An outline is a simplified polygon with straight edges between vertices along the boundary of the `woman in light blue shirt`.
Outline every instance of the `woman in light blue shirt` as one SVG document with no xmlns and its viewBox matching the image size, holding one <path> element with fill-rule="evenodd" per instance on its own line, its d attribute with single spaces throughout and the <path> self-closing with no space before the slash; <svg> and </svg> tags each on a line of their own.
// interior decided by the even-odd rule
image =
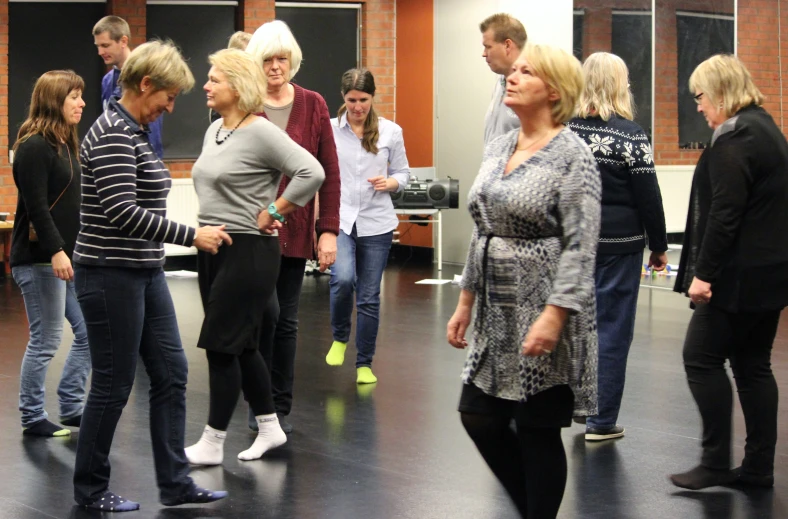
<svg viewBox="0 0 788 519">
<path fill-rule="evenodd" d="M 332 269 L 330 284 L 331 323 L 334 342 L 325 359 L 329 365 L 338 366 L 343 363 L 346 346 L 350 336 L 354 290 L 356 299 L 357 316 L 356 337 L 357 356 L 356 363 L 358 385 L 378 382 L 371 369 L 379 323 L 380 285 L 392 241 L 393 232 L 399 223 L 389 193 L 403 190 L 409 178 L 409 168 L 400 126 L 377 115 L 373 106 L 375 87 L 373 75 L 366 69 L 350 69 L 342 75 L 341 87 L 344 103 L 332 123 L 339 161 L 341 178 L 340 231 L 337 241 L 337 257 Z"/>
</svg>

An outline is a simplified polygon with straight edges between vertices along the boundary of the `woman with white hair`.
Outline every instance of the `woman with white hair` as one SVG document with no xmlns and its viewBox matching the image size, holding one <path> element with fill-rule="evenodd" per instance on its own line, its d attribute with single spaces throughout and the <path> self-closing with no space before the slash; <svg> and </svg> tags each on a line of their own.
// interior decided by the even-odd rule
<svg viewBox="0 0 788 519">
<path fill-rule="evenodd" d="M 687 472 L 670 476 L 675 486 L 696 490 L 737 480 L 744 484 L 773 487 L 775 450 L 777 439 L 778 389 L 770 364 L 772 347 L 782 309 L 788 305 L 788 142 L 771 116 L 761 106 L 765 98 L 740 60 L 733 55 L 717 55 L 701 63 L 689 78 L 690 90 L 713 133 L 710 144 L 704 151 L 695 168 L 681 260 L 674 290 L 689 295 L 694 311 L 685 339 L 683 358 L 689 386 L 703 420 L 701 464 Z M 731 471 L 732 411 L 732 389 L 724 364 L 729 358 L 746 424 L 744 458 L 740 467 Z"/>
<path fill-rule="evenodd" d="M 319 209 L 314 199 L 292 212 L 280 230 L 281 265 L 274 295 L 266 309 L 260 344 L 260 350 L 270 369 L 276 411 L 283 429 L 288 434 L 293 426 L 283 419 L 291 413 L 293 398 L 294 371 L 298 326 L 298 307 L 307 259 L 318 259 L 322 272 L 332 265 L 336 258 L 339 229 L 340 172 L 328 108 L 320 94 L 301 87 L 291 82 L 301 66 L 302 54 L 300 47 L 286 24 L 280 21 L 273 21 L 263 25 L 255 31 L 246 49 L 262 69 L 267 80 L 266 98 L 261 115 L 286 132 L 290 138 L 314 156 L 325 170 L 325 180 L 319 191 Z M 284 176 L 278 190 L 279 197 L 288 186 L 290 179 Z M 257 425 L 250 410 L 249 427 L 256 430 Z M 315 245 L 314 229 L 318 237 Z"/>
<path fill-rule="evenodd" d="M 599 52 L 589 56 L 583 65 L 585 87 L 580 99 L 578 116 L 567 125 L 590 146 L 600 170 L 602 182 L 602 219 L 596 259 L 595 279 L 599 346 L 598 389 L 598 413 L 587 418 L 585 440 L 600 441 L 624 436 L 624 429 L 617 422 L 624 389 L 627 359 L 634 332 L 635 318 L 646 237 L 651 251 L 648 265 L 656 270 L 663 270 L 667 263 L 667 247 L 666 228 L 661 196 L 648 137 L 642 128 L 633 121 L 634 109 L 629 86 L 628 70 L 623 60 L 614 54 Z"/>
<path fill-rule="evenodd" d="M 198 220 L 203 226 L 223 222 L 233 242 L 232 247 L 222 247 L 216 255 L 198 253 L 199 284 L 205 315 L 197 346 L 206 350 L 210 377 L 210 404 L 208 421 L 200 441 L 186 449 L 186 456 L 192 464 L 213 465 L 222 464 L 224 438 L 241 390 L 254 412 L 258 428 L 257 437 L 250 448 L 238 454 L 240 460 L 259 459 L 265 452 L 286 443 L 286 438 L 275 412 L 268 369 L 259 351 L 259 341 L 264 309 L 272 296 L 278 275 L 281 254 L 276 232 L 289 214 L 310 201 L 323 182 L 323 168 L 311 154 L 290 139 L 271 122 L 254 114 L 261 110 L 265 97 L 265 76 L 250 55 L 237 49 L 226 49 L 209 56 L 211 67 L 206 85 L 207 106 L 222 116 L 206 132 L 202 151 L 193 168 L 192 174 L 200 206 Z M 290 179 L 286 189 L 277 197 L 282 174 Z"/>
<path fill-rule="evenodd" d="M 543 45 L 529 45 L 515 62 L 508 78 L 505 104 L 517 114 L 522 126 L 491 141 L 486 147 L 481 168 L 468 194 L 468 206 L 475 225 L 461 284 L 462 289 L 457 308 L 447 326 L 447 339 L 454 348 L 468 348 L 459 407 L 462 423 L 485 461 L 509 494 L 523 518 L 536 519 L 556 518 L 567 479 L 567 462 L 560 429 L 571 425 L 572 414 L 589 415 L 596 410 L 596 341 L 592 274 L 599 228 L 600 186 L 598 169 L 589 148 L 563 124 L 571 118 L 583 87 L 580 63 L 566 51 Z M 471 344 L 465 339 L 474 304 L 478 303 Z M 516 432 L 509 427 L 514 419 Z"/>
</svg>

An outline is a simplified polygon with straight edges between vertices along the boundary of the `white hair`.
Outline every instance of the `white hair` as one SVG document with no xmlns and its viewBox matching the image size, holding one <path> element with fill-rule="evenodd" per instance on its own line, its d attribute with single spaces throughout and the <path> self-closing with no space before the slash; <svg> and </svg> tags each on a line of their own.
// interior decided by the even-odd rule
<svg viewBox="0 0 788 519">
<path fill-rule="evenodd" d="M 302 60 L 302 51 L 286 23 L 278 19 L 264 24 L 257 29 L 252 36 L 245 51 L 252 55 L 257 63 L 262 67 L 264 61 L 275 56 L 286 56 L 290 62 L 290 75 L 288 81 L 294 77 L 300 68 Z"/>
</svg>

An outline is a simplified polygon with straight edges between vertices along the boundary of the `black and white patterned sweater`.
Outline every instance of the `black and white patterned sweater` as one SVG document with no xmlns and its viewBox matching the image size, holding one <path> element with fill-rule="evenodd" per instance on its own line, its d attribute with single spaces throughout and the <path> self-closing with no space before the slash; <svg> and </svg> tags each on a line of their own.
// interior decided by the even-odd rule
<svg viewBox="0 0 788 519">
<path fill-rule="evenodd" d="M 568 125 L 590 148 L 598 164 L 602 181 L 602 217 L 598 253 L 603 254 L 624 254 L 641 252 L 646 245 L 645 238 L 647 233 L 650 251 L 663 252 L 667 250 L 666 228 L 661 196 L 654 166 L 651 147 L 643 129 L 632 121 L 613 115 L 607 122 L 600 117 L 578 118 L 572 119 Z"/>
<path fill-rule="evenodd" d="M 575 395 L 575 414 L 582 416 L 596 414 L 597 372 L 597 343 L 594 288 L 594 274 L 600 214 L 600 181 L 598 168 L 589 148 L 566 127 L 544 147 L 504 177 L 504 170 L 515 149 L 519 129 L 492 140 L 486 147 L 481 168 L 468 195 L 468 207 L 475 224 L 461 285 L 476 295 L 477 313 L 463 374 L 463 382 L 473 384 L 489 395 L 508 400 L 524 401 L 533 395 L 557 385 L 570 385 Z M 525 357 L 521 352 L 526 333 L 548 303 L 570 310 L 570 315 L 555 351 L 545 356 Z"/>
</svg>

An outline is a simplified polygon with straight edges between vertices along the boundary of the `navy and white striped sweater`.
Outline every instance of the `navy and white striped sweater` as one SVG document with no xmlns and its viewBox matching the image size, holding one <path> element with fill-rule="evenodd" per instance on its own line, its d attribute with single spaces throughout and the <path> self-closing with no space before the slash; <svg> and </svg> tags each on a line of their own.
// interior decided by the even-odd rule
<svg viewBox="0 0 788 519">
<path fill-rule="evenodd" d="M 166 219 L 166 198 L 171 186 L 171 178 L 169 172 L 150 146 L 147 130 L 140 126 L 116 99 L 112 99 L 104 113 L 98 118 L 84 138 L 81 147 L 82 181 L 82 198 L 80 214 L 80 229 L 74 253 L 74 262 L 85 265 L 140 268 L 163 267 L 165 259 L 163 243 L 191 246 L 196 229 Z"/>
<path fill-rule="evenodd" d="M 602 215 L 598 254 L 624 254 L 640 252 L 645 248 L 644 228 L 648 238 L 650 251 L 663 252 L 667 250 L 666 228 L 661 196 L 654 166 L 651 147 L 647 136 L 640 126 L 632 121 L 613 115 L 607 122 L 599 117 L 573 118 L 567 126 L 590 147 L 600 170 L 602 182 Z"/>
</svg>

